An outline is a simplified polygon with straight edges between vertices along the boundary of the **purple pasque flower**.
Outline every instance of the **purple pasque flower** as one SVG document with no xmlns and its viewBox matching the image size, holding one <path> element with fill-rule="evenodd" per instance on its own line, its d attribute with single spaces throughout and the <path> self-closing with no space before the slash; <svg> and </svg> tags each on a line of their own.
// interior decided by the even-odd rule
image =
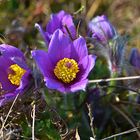
<svg viewBox="0 0 140 140">
<path fill-rule="evenodd" d="M 38 50 L 32 51 L 32 55 L 36 62 L 42 74 L 43 74 L 45 83 L 48 88 L 57 90 L 64 93 L 69 92 L 74 92 L 78 90 L 84 90 L 88 81 L 87 77 L 92 68 L 94 67 L 96 56 L 90 55 L 88 55 L 88 51 L 87 48 L 86 43 L 83 37 L 79 37 L 79 38 L 73 41 L 60 30 L 58 30 L 60 29 L 56 30 L 52 36 L 52 38 L 49 45 L 48 52 L 46 52 L 42 50 Z"/>
<path fill-rule="evenodd" d="M 103 44 L 107 44 L 109 40 L 114 38 L 117 34 L 116 30 L 115 29 L 111 23 L 110 22 L 105 15 L 101 15 L 103 16 L 98 16 L 94 18 L 89 22 L 88 26 L 90 30 L 92 33 L 92 38 L 93 38 L 98 41 L 102 43 Z"/>
<path fill-rule="evenodd" d="M 140 51 L 136 48 L 132 48 L 131 51 L 129 61 L 131 65 L 137 68 L 140 68 Z"/>
<path fill-rule="evenodd" d="M 0 106 L 1 106 L 7 102 L 15 98 L 18 93 L 21 93 L 28 87 L 29 81 L 31 77 L 30 69 L 27 67 L 23 53 L 17 48 L 14 47 L 6 44 L 1 44 L 0 47 Z"/>
<path fill-rule="evenodd" d="M 55 14 L 53 14 L 52 13 L 51 18 L 46 27 L 46 31 L 44 31 L 40 25 L 36 23 L 35 26 L 36 27 L 37 27 L 45 41 L 47 45 L 48 45 L 51 39 L 52 35 L 55 31 L 57 29 L 59 29 L 67 35 L 71 35 L 69 36 L 73 39 L 77 38 L 76 37 L 76 30 L 75 26 L 73 22 L 72 16 L 64 11 L 62 9 L 61 11 Z"/>
</svg>

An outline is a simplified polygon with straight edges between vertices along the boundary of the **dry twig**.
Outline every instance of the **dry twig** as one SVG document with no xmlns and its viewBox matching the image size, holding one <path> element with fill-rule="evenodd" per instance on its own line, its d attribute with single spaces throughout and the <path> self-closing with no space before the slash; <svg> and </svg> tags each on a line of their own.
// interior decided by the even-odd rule
<svg viewBox="0 0 140 140">
<path fill-rule="evenodd" d="M 2 124 L 2 126 L 0 130 L 0 137 L 3 137 L 3 129 L 9 116 L 12 111 L 12 109 L 19 95 L 20 94 L 17 94 L 11 106 L 5 119 Z"/>
</svg>

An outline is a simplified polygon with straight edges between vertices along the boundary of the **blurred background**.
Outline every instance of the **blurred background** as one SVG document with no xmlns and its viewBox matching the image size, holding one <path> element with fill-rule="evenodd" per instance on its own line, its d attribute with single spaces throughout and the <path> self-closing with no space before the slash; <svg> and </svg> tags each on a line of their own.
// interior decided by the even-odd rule
<svg viewBox="0 0 140 140">
<path fill-rule="evenodd" d="M 115 27 L 118 32 L 122 35 L 126 34 L 130 36 L 126 49 L 125 55 L 129 57 L 130 49 L 134 47 L 140 48 L 140 0 L 0 0 L 0 43 L 7 43 L 17 47 L 24 51 L 25 55 L 30 58 L 30 50 L 36 48 L 44 48 L 45 44 L 38 30 L 34 27 L 35 23 L 39 23 L 45 29 L 47 23 L 50 18 L 51 13 L 55 13 L 63 9 L 73 15 L 75 24 L 81 20 L 81 25 L 79 31 L 82 36 L 87 36 L 87 28 L 86 23 L 91 20 L 95 16 L 103 14 L 107 16 L 110 21 Z M 79 127 L 79 133 L 82 140 L 88 140 L 91 135 L 91 131 L 87 117 L 88 112 L 83 101 L 88 98 L 95 101 L 94 106 L 93 113 L 95 116 L 95 130 L 96 134 L 99 139 L 112 135 L 112 134 L 121 132 L 131 128 L 131 119 L 137 124 L 139 125 L 139 120 L 140 116 L 139 109 L 140 105 L 135 103 L 134 101 L 134 105 L 131 101 L 133 97 L 128 98 L 128 91 L 118 91 L 117 94 L 124 93 L 124 95 L 120 94 L 120 99 L 122 99 L 122 104 L 117 104 L 116 101 L 114 106 L 110 106 L 105 102 L 109 101 L 105 99 L 99 101 L 97 96 L 88 97 L 83 93 L 73 95 L 69 95 L 65 98 L 61 95 L 57 93 L 49 94 L 46 88 L 47 103 L 56 107 L 60 116 L 68 123 L 69 128 L 74 128 Z M 40 103 L 42 108 L 41 115 L 37 116 L 35 134 L 38 139 L 45 140 L 59 140 L 60 138 L 56 130 L 49 119 L 50 117 L 44 106 Z M 23 138 L 28 140 L 31 136 L 31 125 L 32 119 L 30 115 L 32 108 L 31 101 L 30 102 L 31 108 L 26 104 L 22 111 L 27 114 L 20 120 L 14 122 L 19 122 L 22 127 L 22 131 Z M 94 74 L 98 77 L 102 78 L 105 72 L 107 73 L 104 69 L 102 64 L 98 63 L 97 69 Z M 121 137 L 111 140 L 135 140 L 137 133 L 127 135 L 126 137 Z M 115 107 L 118 105 L 118 106 L 131 118 L 127 120 Z M 94 93 L 98 93 L 95 88 L 94 91 L 86 91 L 90 94 Z M 102 74 L 96 73 L 96 71 L 101 71 L 102 66 Z M 54 116 L 59 114 L 53 112 L 51 115 Z M 27 62 L 31 65 L 31 60 L 29 58 Z M 89 79 L 93 79 L 92 74 Z M 28 117 L 26 116 L 30 116 L 30 120 Z"/>
<path fill-rule="evenodd" d="M 83 0 L 70 0 L 72 1 L 66 0 L 31 0 L 33 1 L 27 0 L 0 0 L 0 32 L 1 42 L 3 39 L 3 41 L 12 45 L 19 46 L 23 46 L 27 45 L 30 48 L 37 46 L 39 42 L 36 38 L 41 38 L 38 32 L 34 27 L 35 22 L 40 23 L 45 29 L 45 26 L 50 17 L 51 12 L 52 13 L 57 12 L 62 9 L 72 14 L 73 14 L 74 18 L 81 19 L 84 21 L 88 22 L 90 20 L 95 16 L 105 14 L 116 28 L 120 34 L 129 34 L 131 37 L 131 41 L 129 41 L 127 49 L 131 47 L 140 47 L 140 11 L 140 4 L 139 0 Z M 81 34 L 84 35 L 85 33 Z"/>
</svg>

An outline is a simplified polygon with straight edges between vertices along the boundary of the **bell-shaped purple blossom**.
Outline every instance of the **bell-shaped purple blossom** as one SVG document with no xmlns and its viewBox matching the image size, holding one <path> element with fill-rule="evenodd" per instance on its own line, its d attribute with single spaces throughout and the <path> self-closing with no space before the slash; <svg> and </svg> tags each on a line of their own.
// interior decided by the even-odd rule
<svg viewBox="0 0 140 140">
<path fill-rule="evenodd" d="M 131 65 L 137 68 L 140 68 L 140 50 L 139 52 L 137 48 L 133 48 L 132 47 L 130 56 L 129 61 Z"/>
<path fill-rule="evenodd" d="M 64 11 L 62 9 L 61 11 L 55 14 L 53 14 L 52 13 L 51 18 L 46 27 L 46 31 L 44 31 L 40 25 L 36 23 L 35 26 L 36 27 L 37 27 L 45 41 L 47 45 L 48 45 L 51 39 L 52 35 L 55 31 L 55 30 L 59 29 L 67 35 L 68 35 L 73 39 L 77 38 L 76 37 L 76 30 L 75 26 L 73 22 L 72 16 Z"/>
<path fill-rule="evenodd" d="M 130 65 L 126 65 L 125 68 L 127 76 L 133 76 L 140 75 L 140 52 L 139 48 L 132 48 L 130 53 L 128 61 L 129 61 Z M 134 89 L 137 90 L 139 89 L 140 85 L 139 79 L 135 79 L 134 81 L 133 79 L 133 83 L 131 80 L 128 80 L 128 83 L 129 87 Z M 139 103 L 140 103 L 140 97 L 138 93 L 138 96 L 136 98 L 136 102 Z"/>
<path fill-rule="evenodd" d="M 117 34 L 115 29 L 111 23 L 110 22 L 105 15 L 101 15 L 103 16 L 98 16 L 94 18 L 90 21 L 88 25 L 90 30 L 92 33 L 92 38 L 102 43 L 103 44 L 107 44 L 109 40 L 114 38 Z"/>
<path fill-rule="evenodd" d="M 7 102 L 10 101 L 15 98 L 17 94 L 19 94 L 23 93 L 26 88 L 28 87 L 31 76 L 31 74 L 30 70 L 26 64 L 25 59 L 23 54 L 19 49 L 9 45 L 5 44 L 1 44 L 0 47 L 0 106 L 1 106 Z"/>
<path fill-rule="evenodd" d="M 60 30 L 56 30 L 52 36 L 52 38 L 49 45 L 48 52 L 42 51 L 44 50 L 38 50 L 32 51 L 32 55 L 36 62 L 40 70 L 44 77 L 44 79 L 46 86 L 50 89 L 55 89 L 63 93 L 70 92 L 74 92 L 78 90 L 84 90 L 88 81 L 87 77 L 92 68 L 94 67 L 96 56 L 90 55 L 88 55 L 88 51 L 87 48 L 86 43 L 83 37 L 79 37 L 79 38 L 73 41 Z"/>
</svg>

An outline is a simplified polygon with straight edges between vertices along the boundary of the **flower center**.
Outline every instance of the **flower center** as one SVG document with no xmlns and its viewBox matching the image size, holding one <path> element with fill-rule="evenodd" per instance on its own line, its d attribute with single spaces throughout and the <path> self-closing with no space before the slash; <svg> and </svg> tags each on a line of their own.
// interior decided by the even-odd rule
<svg viewBox="0 0 140 140">
<path fill-rule="evenodd" d="M 73 59 L 65 58 L 63 59 L 58 61 L 55 67 L 54 72 L 55 76 L 59 79 L 63 81 L 65 83 L 69 83 L 75 79 L 76 78 L 76 74 L 79 72 L 79 68 L 77 62 Z"/>
<path fill-rule="evenodd" d="M 22 69 L 21 67 L 16 64 L 14 64 L 9 67 L 10 71 L 8 75 L 8 78 L 12 84 L 19 86 L 20 84 L 21 79 L 24 74 L 25 74 L 26 70 Z"/>
</svg>

